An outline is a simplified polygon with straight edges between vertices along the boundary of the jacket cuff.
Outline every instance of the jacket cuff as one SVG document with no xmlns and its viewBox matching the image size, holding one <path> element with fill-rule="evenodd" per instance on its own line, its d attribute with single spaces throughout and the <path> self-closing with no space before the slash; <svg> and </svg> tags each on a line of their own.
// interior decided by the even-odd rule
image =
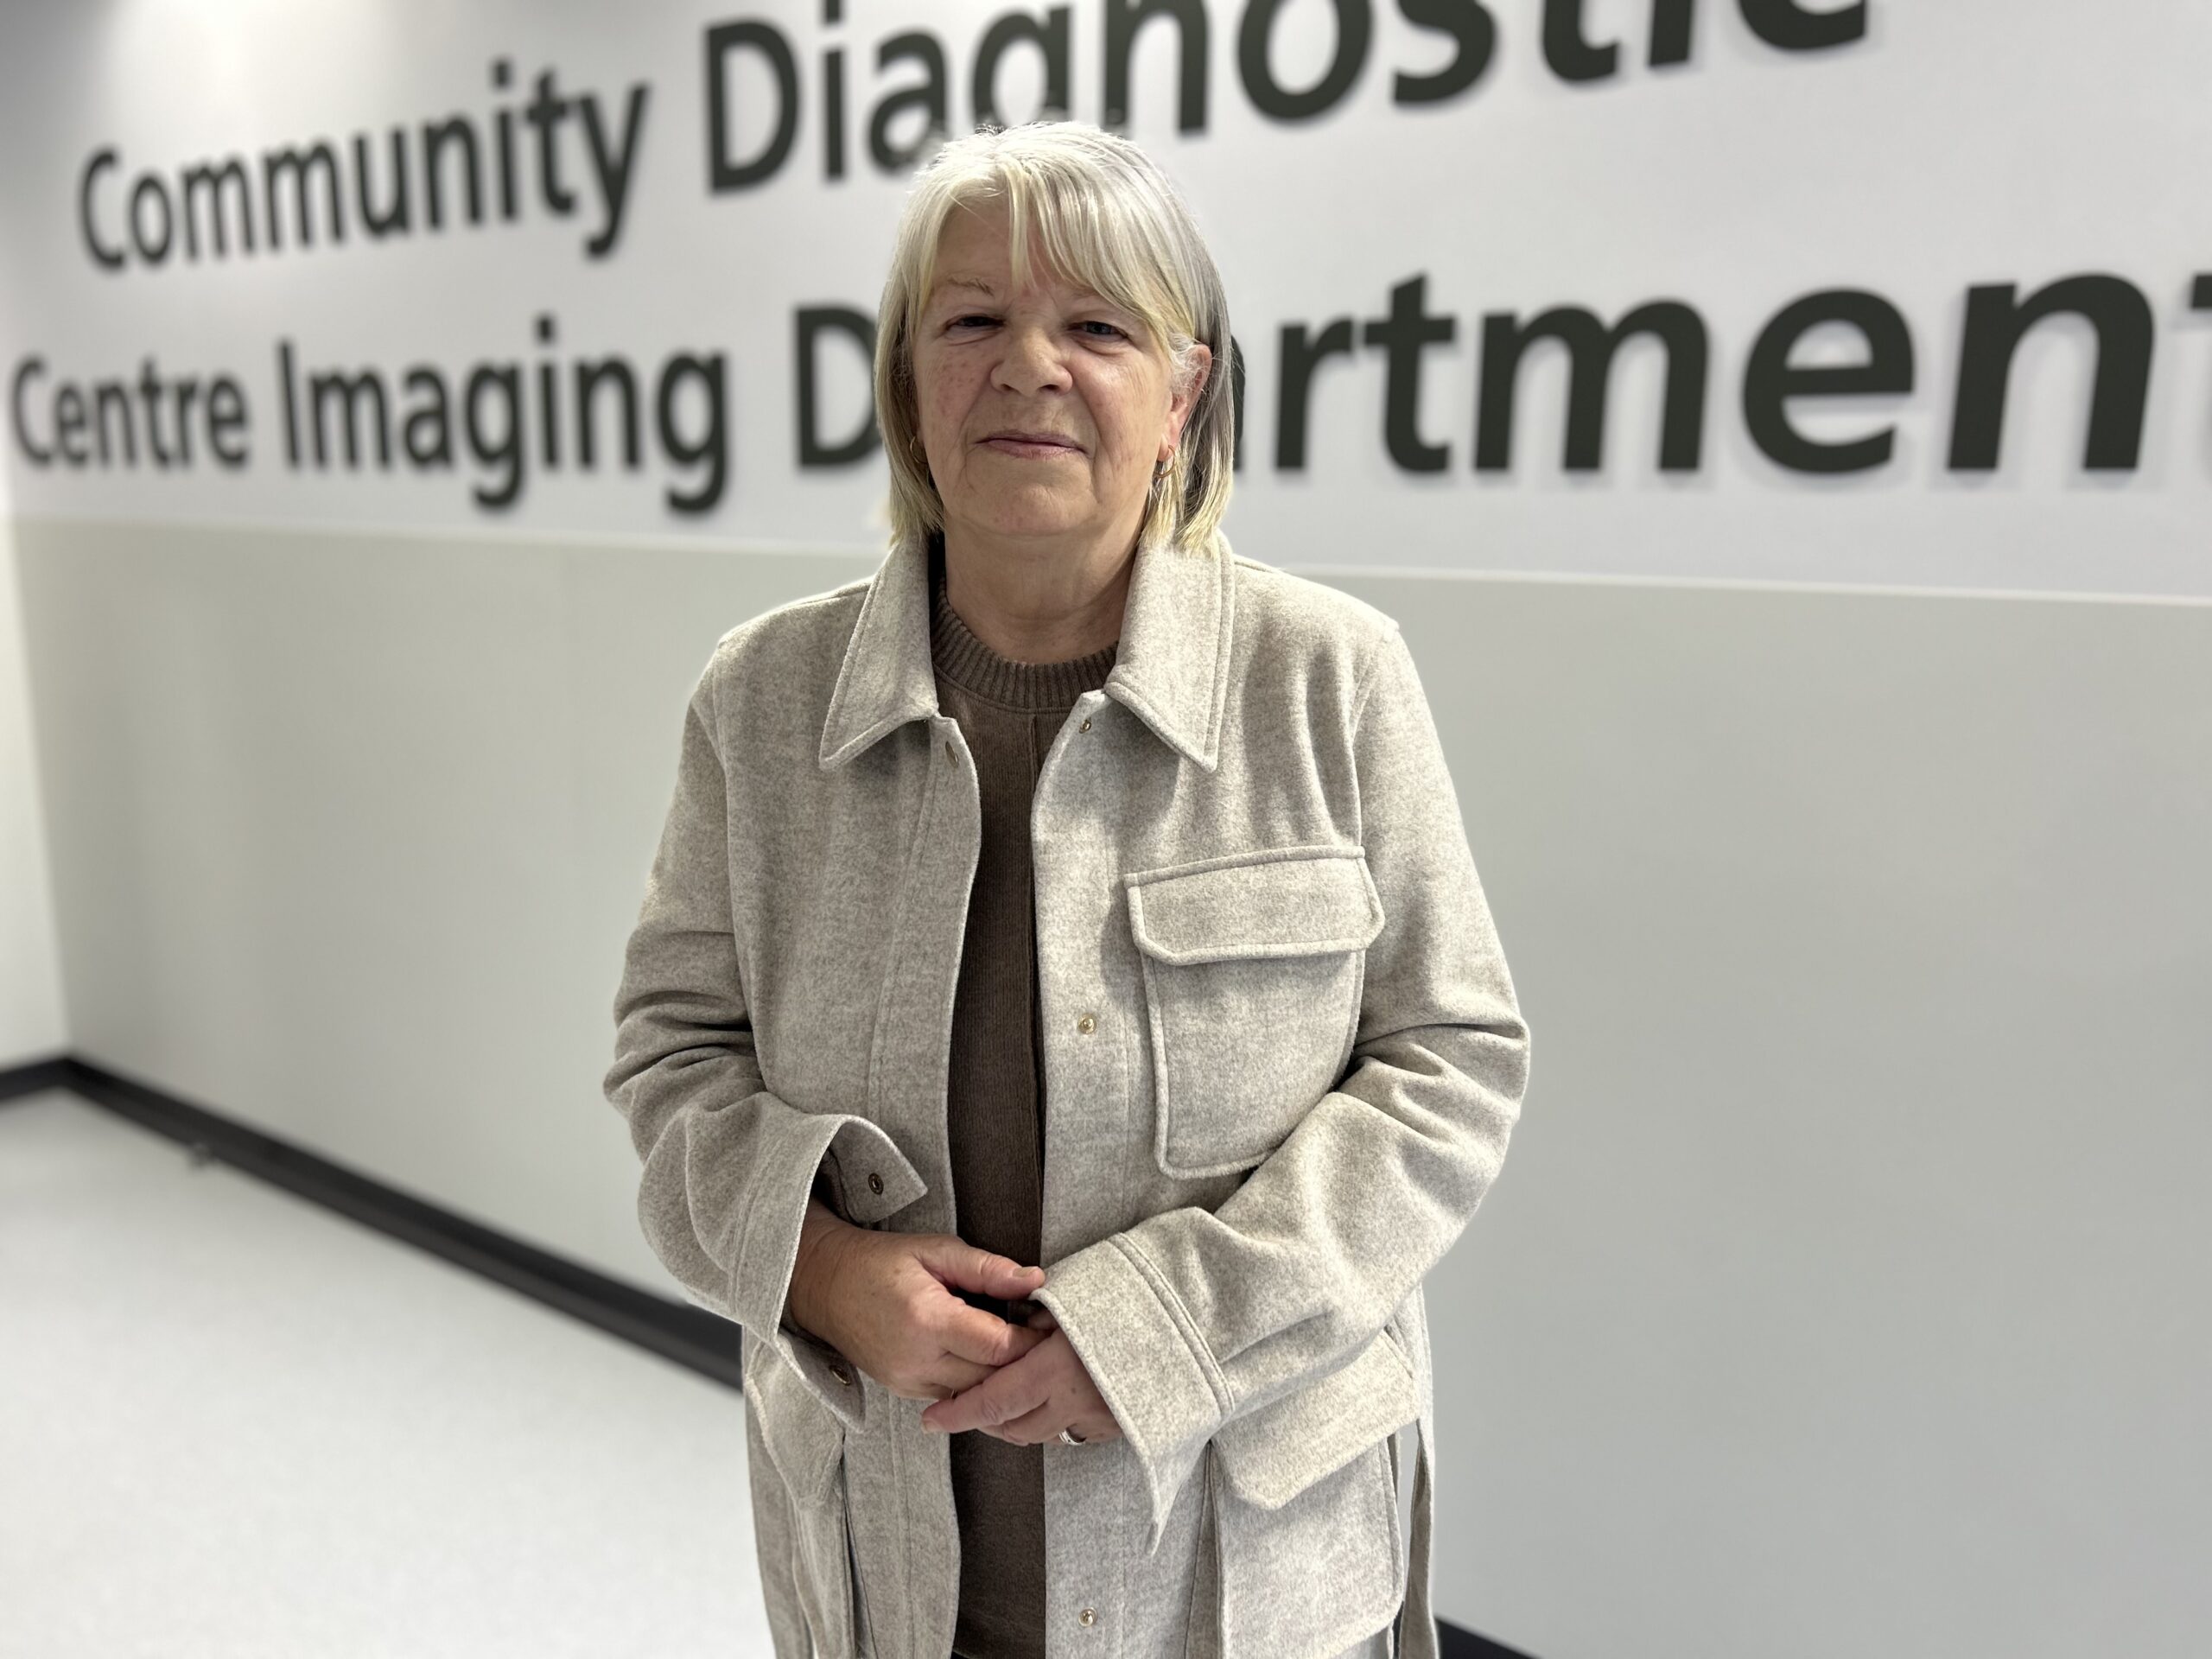
<svg viewBox="0 0 2212 1659">
<path fill-rule="evenodd" d="M 1030 1299 L 1051 1310 L 1116 1421 L 1143 1477 L 1151 1507 L 1145 1554 L 1155 1551 L 1180 1490 L 1230 1406 L 1225 1381 L 1198 1331 L 1163 1274 L 1127 1234 L 1115 1234 L 1046 1267 L 1046 1282 Z"/>
<path fill-rule="evenodd" d="M 779 1325 L 769 1344 L 796 1372 L 817 1398 L 852 1431 L 865 1427 L 865 1395 L 859 1372 L 842 1351 L 785 1321 Z"/>
<path fill-rule="evenodd" d="M 837 1200 L 830 1206 L 855 1224 L 867 1225 L 901 1209 L 927 1191 L 927 1185 L 884 1129 L 869 1120 L 849 1114 L 799 1114 L 794 1121 L 794 1133 L 773 1138 L 750 1178 L 751 1198 L 741 1212 L 744 1223 L 732 1254 L 727 1299 L 746 1340 L 766 1341 L 791 1365 L 823 1405 L 854 1429 L 862 1426 L 864 1394 L 858 1374 L 838 1351 L 789 1322 L 788 1298 L 803 1227 L 817 1178 L 826 1174 Z M 840 1382 L 835 1369 L 842 1368 L 851 1381 Z"/>
</svg>

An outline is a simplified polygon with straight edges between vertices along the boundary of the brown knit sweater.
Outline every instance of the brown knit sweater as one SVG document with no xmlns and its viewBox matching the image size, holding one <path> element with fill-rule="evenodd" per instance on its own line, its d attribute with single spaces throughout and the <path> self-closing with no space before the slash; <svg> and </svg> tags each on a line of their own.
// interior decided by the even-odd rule
<svg viewBox="0 0 2212 1659">
<path fill-rule="evenodd" d="M 1045 1083 L 1038 1027 L 1030 818 L 1033 785 L 1044 757 L 1078 696 L 1103 684 L 1115 661 L 1118 644 L 1062 663 L 1024 664 L 1002 657 L 970 632 L 945 597 L 942 538 L 931 538 L 931 644 L 940 708 L 957 720 L 979 769 L 982 843 L 967 914 L 955 1005 L 948 1078 L 948 1129 L 957 1233 L 967 1242 L 1026 1265 L 1040 1263 Z M 976 1429 L 957 1433 L 948 1442 L 962 1560 L 955 1651 L 957 1659 L 1045 1659 L 1046 1569 L 1043 1447 L 1012 1445 Z M 969 1294 L 971 1304 L 1019 1320 L 1035 1305 Z"/>
</svg>

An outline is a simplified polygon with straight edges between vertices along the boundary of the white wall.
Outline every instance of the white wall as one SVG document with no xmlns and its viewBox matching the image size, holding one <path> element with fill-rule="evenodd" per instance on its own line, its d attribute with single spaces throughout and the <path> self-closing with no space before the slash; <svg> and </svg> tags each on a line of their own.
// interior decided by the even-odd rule
<svg viewBox="0 0 2212 1659">
<path fill-rule="evenodd" d="M 67 1044 L 48 849 L 16 547 L 6 470 L 0 467 L 0 1068 L 57 1057 Z"/>
<path fill-rule="evenodd" d="M 1200 0 L 1188 54 L 1205 102 L 1179 127 L 1179 33 L 1148 22 L 1131 53 L 1129 127 L 1189 196 L 1223 271 L 1245 374 L 1237 523 L 1254 544 L 1358 566 L 2212 597 L 2203 411 L 2212 402 L 2212 279 L 2190 159 L 2205 149 L 2212 9 L 2113 0 L 2088 20 L 2066 0 L 1951 0 L 1942 6 L 1706 0 L 1679 62 L 1662 62 L 1654 0 L 1505 7 L 1463 41 L 1362 0 L 1375 25 L 1358 75 L 1323 116 L 1278 119 L 1257 106 L 1236 0 Z M 884 464 L 802 460 L 803 371 L 818 370 L 817 438 L 868 429 L 865 343 L 835 330 L 800 350 L 805 313 L 873 314 L 912 162 L 871 159 L 877 111 L 921 75 L 915 59 L 876 68 L 878 47 L 918 30 L 943 51 L 949 122 L 965 127 L 997 0 L 815 6 L 731 7 L 694 0 L 621 14 L 495 0 L 110 3 L 10 10 L 0 80 L 16 136 L 0 150 L 0 260 L 18 306 L 0 324 L 18 512 L 72 517 L 694 535 L 709 542 L 872 544 Z M 187 380 L 203 418 L 219 378 L 235 382 L 242 465 L 218 465 L 206 431 L 178 465 L 120 453 L 60 461 L 63 394 L 138 378 L 150 369 L 167 423 Z M 792 55 L 797 113 L 788 158 L 759 184 L 717 189 L 708 159 L 760 155 L 782 110 L 762 51 L 709 48 L 717 26 L 764 22 Z M 609 358 L 639 376 L 645 412 L 637 470 L 616 465 L 606 409 L 594 465 L 582 464 L 574 372 Z M 1280 7 L 1268 65 L 1287 86 L 1319 83 L 1339 45 L 1331 4 Z M 485 215 L 469 220 L 454 162 L 441 166 L 445 222 L 432 227 L 424 124 L 454 118 L 482 149 Z M 561 99 L 589 100 L 624 185 L 602 188 L 575 110 L 559 120 L 547 175 L 526 115 L 541 77 Z M 1070 5 L 1071 113 L 1105 114 L 1105 6 Z M 316 399 L 315 377 L 375 377 L 391 447 L 343 439 L 343 399 Z M 306 224 L 272 157 L 327 143 L 341 209 L 319 188 Z M 999 60 L 1000 112 L 1033 115 L 1044 78 L 1029 48 Z M 379 238 L 359 204 L 391 200 L 394 134 L 407 162 L 409 223 Z M 1412 101 L 1400 83 L 1461 60 L 1482 73 L 1445 101 Z M 843 172 L 832 175 L 823 82 L 833 54 L 844 64 Z M 1540 24 L 1549 12 L 1614 52 L 1597 79 Z M 199 168 L 239 167 L 220 246 Z M 517 136 L 513 216 L 503 216 L 494 160 L 503 121 Z M 433 390 L 447 399 L 452 453 L 421 460 Z M 515 376 L 521 444 L 505 464 L 499 373 Z M 887 119 L 888 141 L 928 154 L 912 110 Z M 2013 337 L 2004 320 L 2042 298 L 2058 308 Z M 1634 321 L 1609 367 L 1594 338 Z M 1851 444 L 1874 449 L 1852 471 L 1826 469 Z M 1300 340 L 1338 341 L 1306 374 Z M 1518 360 L 1497 333 L 1534 333 Z M 467 436 L 474 385 L 486 442 Z"/>
</svg>

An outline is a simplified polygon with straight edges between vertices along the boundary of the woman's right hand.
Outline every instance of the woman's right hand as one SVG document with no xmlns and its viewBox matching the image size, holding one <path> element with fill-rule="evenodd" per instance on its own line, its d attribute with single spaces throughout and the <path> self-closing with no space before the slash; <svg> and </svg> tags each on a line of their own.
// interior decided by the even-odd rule
<svg viewBox="0 0 2212 1659">
<path fill-rule="evenodd" d="M 1007 1321 L 962 1299 L 963 1290 L 1013 1302 L 1027 1297 L 1046 1282 L 1042 1272 L 968 1243 L 956 1235 L 880 1232 L 847 1224 L 817 1198 L 811 1199 L 788 1297 L 788 1315 L 799 1327 L 836 1349 L 863 1372 L 899 1397 L 924 1400 L 949 1399 L 1049 1338 L 1051 1330 Z"/>
</svg>

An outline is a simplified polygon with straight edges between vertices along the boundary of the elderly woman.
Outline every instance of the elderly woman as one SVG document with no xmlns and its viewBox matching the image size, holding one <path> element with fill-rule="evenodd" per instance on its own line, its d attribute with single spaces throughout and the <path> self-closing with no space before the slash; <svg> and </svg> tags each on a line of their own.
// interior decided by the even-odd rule
<svg viewBox="0 0 2212 1659">
<path fill-rule="evenodd" d="M 1154 1659 L 1435 1655 L 1428 1587 L 1433 1384 L 1421 1279 L 1461 1234 L 1499 1168 L 1528 1080 L 1529 1042 L 1414 665 L 1394 620 L 1365 602 L 1232 552 L 1221 531 L 1235 456 L 1229 316 L 1217 269 L 1180 195 L 1139 149 L 1088 124 L 983 130 L 949 143 L 919 175 L 903 212 L 880 313 L 874 391 L 891 471 L 893 542 L 874 575 L 769 611 L 723 634 L 690 698 L 674 795 L 615 1000 L 616 1058 L 605 1083 L 644 1162 L 639 1217 L 652 1246 L 693 1300 L 742 1325 L 750 1489 L 766 1609 L 779 1659 Z M 1398 1430 L 1419 1424 L 1410 1541 L 1400 1530 Z"/>
</svg>

